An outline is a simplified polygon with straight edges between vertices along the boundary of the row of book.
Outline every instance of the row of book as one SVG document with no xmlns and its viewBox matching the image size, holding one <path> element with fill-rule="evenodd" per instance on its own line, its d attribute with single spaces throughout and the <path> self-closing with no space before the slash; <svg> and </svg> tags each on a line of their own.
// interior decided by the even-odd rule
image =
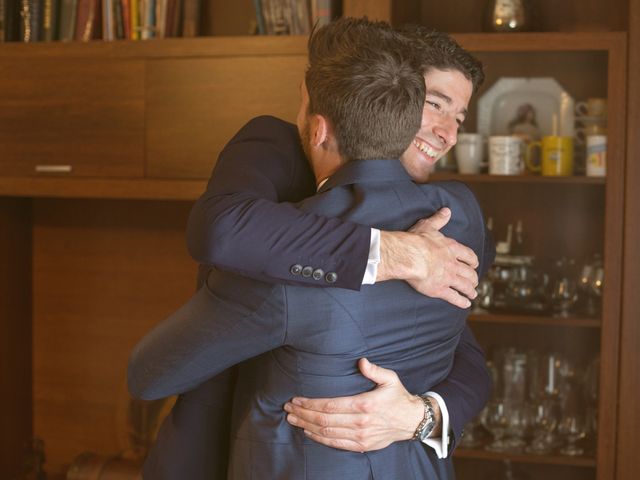
<svg viewBox="0 0 640 480">
<path fill-rule="evenodd" d="M 277 35 L 308 35 L 313 25 L 321 26 L 328 23 L 339 14 L 340 2 L 333 0 L 254 0 L 258 30 L 258 34 Z"/>
<path fill-rule="evenodd" d="M 127 39 L 132 40 L 184 36 L 197 36 L 198 30 L 200 0 L 0 0 L 0 41 L 36 42 L 41 41 L 78 41 Z"/>
<path fill-rule="evenodd" d="M 170 37 L 191 37 L 210 33 L 203 26 L 203 2 L 229 0 L 0 0 L 0 41 L 36 42 L 41 41 L 79 41 L 124 39 L 129 40 L 141 40 Z M 254 0 L 256 34 L 277 35 L 308 35 L 313 24 L 322 25 L 339 15 L 339 0 Z"/>
</svg>

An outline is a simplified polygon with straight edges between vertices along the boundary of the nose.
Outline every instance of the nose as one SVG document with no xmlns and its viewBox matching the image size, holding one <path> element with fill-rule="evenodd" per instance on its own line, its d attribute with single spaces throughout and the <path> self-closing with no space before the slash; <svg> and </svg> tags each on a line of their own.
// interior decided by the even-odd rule
<svg viewBox="0 0 640 480">
<path fill-rule="evenodd" d="M 440 118 L 440 120 L 434 128 L 434 132 L 438 137 L 446 146 L 451 147 L 455 145 L 457 141 L 458 124 L 456 119 L 447 115 L 445 115 Z"/>
</svg>

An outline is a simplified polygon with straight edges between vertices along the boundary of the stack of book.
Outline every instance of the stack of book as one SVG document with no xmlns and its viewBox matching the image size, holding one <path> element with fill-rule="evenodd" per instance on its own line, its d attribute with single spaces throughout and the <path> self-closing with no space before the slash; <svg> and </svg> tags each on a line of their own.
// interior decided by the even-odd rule
<svg viewBox="0 0 640 480">
<path fill-rule="evenodd" d="M 258 30 L 258 34 L 275 35 L 305 35 L 310 33 L 312 25 L 322 26 L 328 23 L 339 14 L 339 2 L 335 0 L 254 0 Z"/>
<path fill-rule="evenodd" d="M 119 39 L 140 40 L 155 38 L 197 36 L 199 32 L 200 11 L 201 7 L 200 0 L 0 0 L 0 41 L 18 41 L 27 42 L 50 41 L 68 41 L 113 40 Z"/>
</svg>

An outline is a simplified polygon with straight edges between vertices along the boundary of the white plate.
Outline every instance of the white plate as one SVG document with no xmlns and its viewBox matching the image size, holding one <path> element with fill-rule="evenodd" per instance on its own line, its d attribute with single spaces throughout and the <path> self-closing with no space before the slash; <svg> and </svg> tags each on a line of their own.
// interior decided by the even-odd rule
<svg viewBox="0 0 640 480">
<path fill-rule="evenodd" d="M 517 117 L 519 109 L 524 105 L 529 104 L 534 108 L 537 125 L 537 130 L 524 127 L 524 131 L 532 131 L 542 136 L 553 134 L 553 115 L 557 115 L 558 134 L 565 136 L 574 136 L 574 100 L 553 78 L 541 77 L 522 78 L 518 77 L 502 77 L 478 99 L 478 132 L 486 136 L 495 135 L 508 135 L 513 133 L 510 124 Z"/>
</svg>

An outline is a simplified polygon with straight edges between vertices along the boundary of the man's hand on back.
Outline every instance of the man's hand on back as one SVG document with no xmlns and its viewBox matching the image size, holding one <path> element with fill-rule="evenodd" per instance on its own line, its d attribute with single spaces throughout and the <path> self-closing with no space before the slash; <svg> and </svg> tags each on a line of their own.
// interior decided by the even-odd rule
<svg viewBox="0 0 640 480">
<path fill-rule="evenodd" d="M 377 384 L 376 388 L 368 392 L 349 397 L 311 399 L 298 397 L 287 403 L 284 408 L 288 412 L 287 421 L 294 426 L 302 428 L 308 437 L 321 444 L 340 449 L 361 452 L 382 449 L 394 442 L 411 439 L 424 414 L 423 402 L 405 389 L 395 372 L 375 365 L 362 358 L 358 363 L 362 374 Z M 440 435 L 441 427 L 441 417 L 439 409 L 436 404 L 436 427 L 432 436 Z"/>
<path fill-rule="evenodd" d="M 449 208 L 443 208 L 429 218 L 420 220 L 407 232 L 392 232 L 380 231 L 380 249 L 381 261 L 378 267 L 377 281 L 396 279 L 406 280 L 415 290 L 427 296 L 441 299 L 461 308 L 468 308 L 471 304 L 470 300 L 477 296 L 475 289 L 478 283 L 478 277 L 475 269 L 478 265 L 478 258 L 471 249 L 445 236 L 439 231 L 452 218 Z"/>
</svg>

